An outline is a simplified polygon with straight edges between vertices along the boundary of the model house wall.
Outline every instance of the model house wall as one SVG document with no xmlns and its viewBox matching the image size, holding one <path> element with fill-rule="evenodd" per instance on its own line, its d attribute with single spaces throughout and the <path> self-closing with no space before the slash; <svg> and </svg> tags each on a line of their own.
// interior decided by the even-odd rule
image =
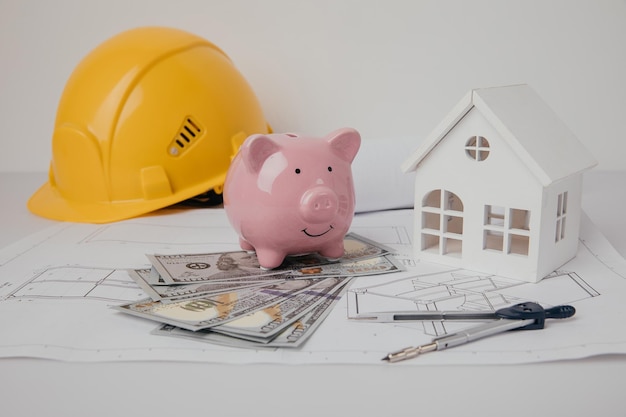
<svg viewBox="0 0 626 417">
<path fill-rule="evenodd" d="M 403 165 L 404 172 L 415 170 L 415 208 L 414 255 L 417 259 L 534 282 L 538 281 L 576 255 L 579 231 L 582 173 L 596 163 L 581 144 L 536 93 L 527 84 L 474 90 L 467 94 Z"/>
</svg>

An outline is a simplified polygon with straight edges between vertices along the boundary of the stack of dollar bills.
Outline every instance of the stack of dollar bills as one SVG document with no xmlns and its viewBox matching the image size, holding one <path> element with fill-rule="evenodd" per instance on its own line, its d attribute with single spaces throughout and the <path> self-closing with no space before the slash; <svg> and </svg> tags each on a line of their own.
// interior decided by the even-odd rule
<svg viewBox="0 0 626 417">
<path fill-rule="evenodd" d="M 344 239 L 345 255 L 337 260 L 329 260 L 316 254 L 287 257 L 280 267 L 270 270 L 261 269 L 255 254 L 243 251 L 199 254 L 147 254 L 152 265 L 151 269 L 129 270 L 130 277 L 148 294 L 149 298 L 115 307 L 120 311 L 162 323 L 153 333 L 187 338 L 224 345 L 253 348 L 266 347 L 296 347 L 301 345 L 315 330 L 329 313 L 345 291 L 351 279 L 358 276 L 397 272 L 404 270 L 391 255 L 389 248 L 350 232 Z"/>
</svg>

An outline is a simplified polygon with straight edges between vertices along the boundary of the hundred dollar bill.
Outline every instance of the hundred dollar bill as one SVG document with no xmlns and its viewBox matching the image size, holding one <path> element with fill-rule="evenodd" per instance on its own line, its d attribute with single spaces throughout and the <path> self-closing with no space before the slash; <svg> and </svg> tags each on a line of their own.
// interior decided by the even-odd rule
<svg viewBox="0 0 626 417">
<path fill-rule="evenodd" d="M 163 279 L 153 266 L 149 270 L 149 274 L 142 274 L 142 278 L 148 285 L 153 286 L 164 286 L 168 285 Z"/>
<path fill-rule="evenodd" d="M 345 286 L 349 281 L 341 278 L 325 278 L 313 286 L 302 292 L 256 312 L 210 329 L 216 332 L 243 337 L 252 336 L 252 340 L 265 342 L 280 332 L 304 314 L 326 298 L 333 297 L 332 293 L 338 288 Z"/>
<path fill-rule="evenodd" d="M 366 238 L 355 233 L 350 232 L 344 236 L 344 255 L 338 259 L 328 259 L 316 253 L 312 253 L 304 255 L 289 256 L 285 258 L 284 263 L 275 270 L 288 270 L 292 271 L 310 267 L 330 265 L 334 265 L 342 263 L 350 263 L 375 257 L 378 257 L 394 253 L 393 249 Z"/>
<path fill-rule="evenodd" d="M 278 271 L 270 271 L 261 269 L 255 254 L 242 251 L 201 254 L 147 255 L 154 268 L 166 284 L 186 284 L 195 282 L 225 280 L 237 278 L 267 275 L 274 275 L 286 272 Z"/>
<path fill-rule="evenodd" d="M 203 296 L 224 293 L 242 289 L 258 287 L 264 286 L 282 281 L 286 277 L 271 275 L 236 279 L 228 281 L 212 281 L 188 284 L 164 285 L 155 285 L 150 282 L 152 276 L 151 269 L 137 269 L 128 271 L 129 275 L 144 291 L 152 300 L 159 300 L 165 303 Z"/>
<path fill-rule="evenodd" d="M 290 347 L 294 348 L 303 344 L 316 330 L 330 313 L 335 305 L 346 292 L 348 285 L 344 285 L 335 288 L 330 297 L 326 297 L 312 309 L 280 333 L 271 341 L 266 345 L 269 347 Z"/>
<path fill-rule="evenodd" d="M 187 300 L 175 301 L 168 303 L 146 299 L 114 307 L 119 311 L 152 320 L 170 324 L 194 331 L 219 325 L 262 309 L 275 303 L 284 298 L 292 296 L 315 285 L 321 279 L 294 280 L 286 280 L 259 288 L 237 290 L 220 294 L 203 296 Z"/>
<path fill-rule="evenodd" d="M 341 259 L 342 262 L 348 262 L 386 255 L 396 253 L 393 249 L 387 246 L 374 241 L 352 232 L 349 232 L 344 239 L 344 248 L 345 252 L 344 255 Z"/>
<path fill-rule="evenodd" d="M 171 285 L 205 281 L 226 280 L 237 278 L 287 273 L 302 269 L 310 270 L 315 267 L 355 261 L 384 255 L 390 253 L 390 249 L 353 233 L 348 233 L 344 239 L 345 254 L 342 258 L 333 260 L 327 259 L 315 253 L 287 257 L 281 266 L 270 271 L 261 269 L 255 253 L 240 251 L 218 253 L 162 255 L 161 254 L 147 255 L 155 270 L 165 284 Z M 153 275 L 150 282 L 157 286 Z M 322 274 L 326 275 L 338 275 L 336 274 Z"/>
<path fill-rule="evenodd" d="M 242 339 L 215 332 L 208 329 L 196 331 L 191 331 L 169 324 L 160 324 L 158 327 L 151 331 L 151 334 L 162 336 L 167 336 L 191 340 L 199 342 L 208 343 L 223 346 L 252 349 L 268 349 L 275 350 L 277 347 L 271 347 L 265 344 Z"/>
<path fill-rule="evenodd" d="M 189 339 L 197 341 L 233 347 L 255 349 L 274 349 L 282 347 L 291 348 L 295 348 L 301 346 L 314 332 L 321 324 L 344 293 L 348 285 L 336 287 L 331 297 L 326 297 L 312 309 L 292 323 L 280 333 L 269 340 L 265 340 L 261 342 L 257 341 L 247 340 L 232 336 L 215 332 L 210 329 L 202 330 L 195 332 L 171 325 L 165 324 L 161 325 L 152 331 L 152 334 L 169 336 Z"/>
<path fill-rule="evenodd" d="M 292 276 L 304 276 L 308 277 L 327 276 L 349 276 L 374 275 L 386 273 L 400 272 L 406 269 L 394 258 L 390 256 L 378 256 L 367 259 L 344 263 L 344 262 L 325 265 L 310 266 L 298 269 L 291 272 Z"/>
</svg>

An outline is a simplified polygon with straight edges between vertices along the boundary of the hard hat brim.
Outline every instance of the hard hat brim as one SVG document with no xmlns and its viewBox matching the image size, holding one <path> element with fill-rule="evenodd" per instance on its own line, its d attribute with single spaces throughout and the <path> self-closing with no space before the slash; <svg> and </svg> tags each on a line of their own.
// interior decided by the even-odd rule
<svg viewBox="0 0 626 417">
<path fill-rule="evenodd" d="M 83 202 L 69 201 L 61 196 L 57 189 L 47 181 L 30 198 L 27 203 L 27 207 L 32 213 L 49 219 L 62 221 L 86 223 L 106 223 L 118 221 L 147 214 L 159 209 L 173 205 L 212 189 L 211 183 L 198 185 L 192 188 L 186 189 L 184 193 L 177 193 L 161 198 L 149 200 L 136 200 L 120 202 Z"/>
</svg>

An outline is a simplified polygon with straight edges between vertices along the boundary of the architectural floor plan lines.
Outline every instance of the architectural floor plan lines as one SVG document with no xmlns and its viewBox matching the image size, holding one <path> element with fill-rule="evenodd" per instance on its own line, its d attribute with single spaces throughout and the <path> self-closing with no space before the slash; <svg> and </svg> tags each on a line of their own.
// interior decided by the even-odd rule
<svg viewBox="0 0 626 417">
<path fill-rule="evenodd" d="M 29 239 L 25 239 L 14 243 L 0 252 L 0 268 L 22 256 L 27 254 L 33 250 L 32 242 L 29 242 Z M 49 239 L 54 238 L 57 234 L 61 234 L 66 227 L 70 226 L 64 223 L 60 223 L 40 231 L 31 237 L 40 241 L 37 245 L 42 245 Z"/>
<path fill-rule="evenodd" d="M 352 231 L 393 248 L 397 259 L 406 260 L 406 271 L 392 274 L 358 277 L 309 340 L 297 349 L 278 349 L 274 351 L 241 349 L 152 334 L 154 322 L 119 313 L 111 307 L 147 297 L 127 274 L 126 270 L 149 267 L 148 253 L 203 253 L 238 249 L 237 236 L 230 229 L 223 209 L 170 210 L 159 214 L 103 225 L 94 224 L 60 223 L 0 250 L 0 358 L 23 356 L 58 360 L 89 362 L 112 361 L 200 361 L 230 364 L 270 363 L 293 364 L 381 364 L 380 358 L 399 347 L 429 342 L 433 337 L 458 330 L 469 323 L 428 322 L 377 323 L 348 319 L 356 307 L 359 313 L 403 310 L 408 311 L 442 309 L 493 310 L 505 305 L 530 300 L 546 306 L 571 303 L 578 310 L 574 317 L 551 326 L 538 337 L 528 332 L 515 332 L 514 336 L 489 339 L 488 344 L 477 343 L 458 347 L 444 355 L 425 355 L 419 360 L 401 362 L 398 366 L 523 363 L 580 358 L 595 355 L 626 352 L 626 339 L 619 313 L 626 298 L 626 280 L 613 271 L 626 271 L 626 261 L 615 256 L 605 238 L 590 224 L 583 224 L 582 243 L 576 258 L 539 283 L 529 283 L 423 262 L 411 263 L 413 210 L 369 213 L 355 216 Z"/>
<path fill-rule="evenodd" d="M 9 293 L 5 300 L 26 299 L 89 299 L 120 303 L 135 300 L 145 296 L 144 292 L 130 279 L 127 271 L 107 268 L 100 268 L 73 266 L 49 267 L 41 272 L 36 274 L 13 291 Z"/>
<path fill-rule="evenodd" d="M 359 286 L 358 280 L 348 292 L 349 316 L 355 318 L 366 316 L 370 313 L 390 311 L 441 311 L 445 310 L 474 311 L 494 311 L 503 307 L 525 301 L 536 301 L 546 306 L 569 303 L 601 295 L 575 272 L 557 271 L 542 281 L 542 288 L 546 294 L 537 295 L 537 284 L 524 282 L 491 275 L 477 274 L 462 270 L 442 270 L 441 272 L 410 276 L 387 282 L 376 283 L 368 286 Z M 422 323 L 425 334 L 432 336 L 441 336 L 447 334 L 449 328 L 459 328 L 448 323 L 434 321 Z"/>
<path fill-rule="evenodd" d="M 547 276 L 544 280 L 553 279 L 557 279 L 560 277 L 566 277 L 570 279 L 574 283 L 579 286 L 582 293 L 587 295 L 590 297 L 595 297 L 601 294 L 597 291 L 589 284 L 575 272 L 570 272 L 562 270 L 558 270 L 553 273 Z"/>
</svg>

